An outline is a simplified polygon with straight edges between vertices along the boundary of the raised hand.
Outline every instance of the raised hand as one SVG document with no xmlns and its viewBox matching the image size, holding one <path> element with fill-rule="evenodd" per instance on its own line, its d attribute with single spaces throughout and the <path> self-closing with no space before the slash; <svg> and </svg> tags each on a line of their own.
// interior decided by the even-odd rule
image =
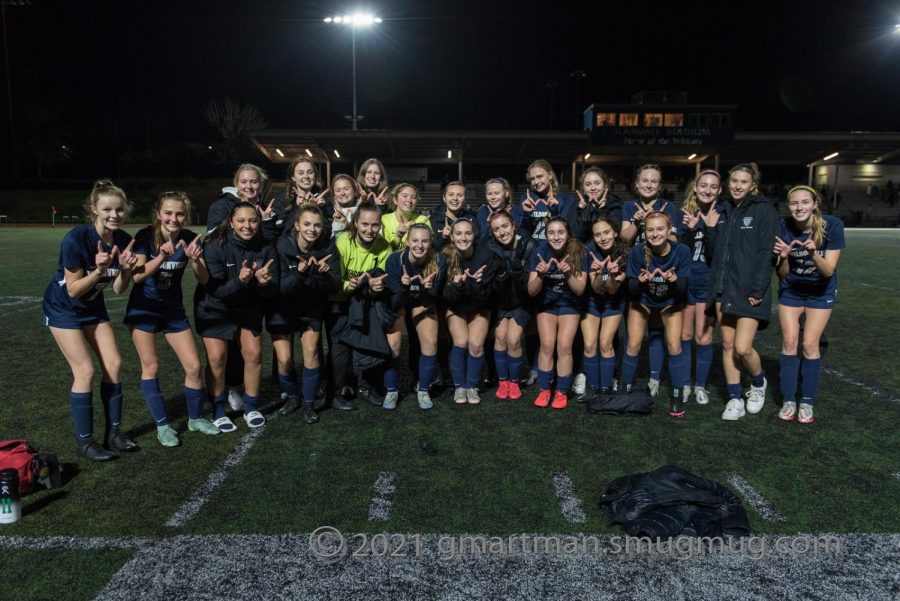
<svg viewBox="0 0 900 601">
<path fill-rule="evenodd" d="M 692 213 L 682 208 L 683 218 L 683 223 L 687 228 L 689 230 L 695 230 L 701 218 L 701 214 L 699 210 Z"/>
<path fill-rule="evenodd" d="M 317 195 L 312 196 L 311 200 L 318 206 L 321 207 L 326 204 L 325 196 L 329 191 L 328 187 Z"/>
<path fill-rule="evenodd" d="M 241 267 L 238 274 L 238 278 L 240 282 L 244 284 L 248 284 L 253 276 L 256 269 L 256 263 L 254 262 L 252 266 L 248 266 L 247 260 L 246 259 L 242 261 Z"/>
<path fill-rule="evenodd" d="M 386 194 L 389 192 L 387 186 L 384 190 L 375 197 L 375 203 L 379 205 L 383 205 L 387 204 Z"/>
<path fill-rule="evenodd" d="M 587 206 L 587 202 L 586 200 L 580 191 L 576 191 L 576 193 L 579 199 L 578 207 L 579 209 L 583 209 Z"/>
<path fill-rule="evenodd" d="M 384 290 L 385 285 L 384 282 L 388 274 L 383 275 L 378 277 L 369 277 L 369 286 L 372 292 L 378 293 Z"/>
<path fill-rule="evenodd" d="M 800 243 L 799 246 L 807 251 L 809 254 L 811 256 L 817 252 L 817 248 L 814 241 L 811 237 Z"/>
<path fill-rule="evenodd" d="M 548 197 L 546 203 L 548 207 L 554 206 L 559 204 L 559 202 L 556 198 L 551 189 L 548 193 Z"/>
<path fill-rule="evenodd" d="M 300 273 L 305 273 L 310 265 L 310 260 L 306 259 L 298 255 L 294 257 L 298 260 L 297 271 Z"/>
<path fill-rule="evenodd" d="M 661 273 L 663 278 L 666 282 L 671 283 L 675 282 L 678 278 L 677 274 L 673 268 L 668 270 Z"/>
<path fill-rule="evenodd" d="M 347 217 L 341 208 L 336 208 L 333 214 L 332 218 L 334 222 L 346 224 L 347 222 Z"/>
<path fill-rule="evenodd" d="M 654 275 L 646 269 L 642 269 L 639 274 L 638 278 L 639 282 L 643 283 L 647 283 L 651 281 Z"/>
<path fill-rule="evenodd" d="M 179 241 L 179 243 L 177 246 L 173 244 L 171 240 L 168 240 L 160 246 L 158 250 L 158 254 L 165 258 L 172 256 L 176 251 L 176 247 L 183 247 L 183 241 Z"/>
<path fill-rule="evenodd" d="M 783 241 L 780 237 L 776 236 L 773 251 L 773 253 L 782 259 L 787 258 L 793 245 L 789 245 Z"/>
<path fill-rule="evenodd" d="M 593 252 L 589 252 L 592 260 L 590 268 L 594 272 L 600 272 L 607 263 L 608 261 L 608 257 L 601 261 Z"/>
<path fill-rule="evenodd" d="M 132 251 L 135 243 L 135 239 L 132 239 L 123 251 L 119 252 L 117 247 L 114 247 L 113 255 L 118 255 L 120 265 L 122 269 L 129 271 L 133 269 L 137 262 L 137 255 Z"/>
<path fill-rule="evenodd" d="M 97 252 L 94 263 L 95 263 L 96 269 L 101 275 L 105 273 L 111 263 L 112 259 L 111 254 L 104 250 L 102 241 L 98 240 L 97 247 Z"/>
<path fill-rule="evenodd" d="M 323 274 L 329 272 L 330 268 L 328 262 L 333 255 L 329 254 L 324 256 L 317 259 L 313 258 L 312 259 L 317 268 L 319 274 Z"/>
<path fill-rule="evenodd" d="M 707 227 L 714 228 L 717 224 L 719 220 L 720 215 L 714 206 L 709 209 L 706 215 L 701 215 L 704 222 Z"/>
<path fill-rule="evenodd" d="M 535 272 L 543 275 L 547 273 L 550 268 L 550 264 L 544 260 L 542 256 L 538 254 L 538 262 L 535 267 Z"/>
<path fill-rule="evenodd" d="M 608 192 L 609 192 L 608 188 L 606 189 L 605 189 L 603 194 L 600 198 L 598 202 L 596 203 L 598 208 L 604 208 L 606 204 Z"/>
<path fill-rule="evenodd" d="M 274 208 L 275 198 L 273 198 L 264 210 L 261 211 L 261 216 L 263 220 L 269 220 L 275 218 L 275 213 Z"/>
<path fill-rule="evenodd" d="M 534 211 L 536 205 L 534 200 L 530 194 L 530 189 L 526 188 L 526 198 L 521 205 L 524 212 L 529 213 Z"/>
<path fill-rule="evenodd" d="M 190 261 L 195 262 L 199 260 L 202 256 L 204 251 L 200 241 L 202 236 L 199 233 L 189 245 L 185 246 L 183 239 L 179 243 L 185 251 L 186 256 Z"/>
<path fill-rule="evenodd" d="M 410 277 L 406 269 L 405 264 L 403 264 L 401 259 L 402 273 L 401 280 L 401 284 L 408 287 L 411 283 Z"/>
<path fill-rule="evenodd" d="M 270 259 L 266 264 L 259 268 L 255 271 L 255 275 L 257 282 L 261 285 L 266 285 L 270 283 L 272 279 L 272 275 L 269 269 L 274 260 L 275 259 Z M 254 262 L 254 266 L 256 265 Z"/>
<path fill-rule="evenodd" d="M 444 238 L 449 238 L 449 237 L 451 233 L 451 226 L 449 223 L 449 218 L 445 217 L 443 230 L 442 228 L 441 233 Z"/>
<path fill-rule="evenodd" d="M 571 267 L 566 259 L 561 260 L 563 261 L 557 261 L 557 267 L 560 272 L 567 275 L 571 272 Z"/>
<path fill-rule="evenodd" d="M 433 287 L 435 279 L 439 272 L 435 271 L 430 275 L 422 279 L 422 286 L 426 289 L 430 289 Z"/>
<path fill-rule="evenodd" d="M 617 274 L 621 272 L 621 264 L 620 266 L 621 257 L 613 261 L 609 260 L 612 257 L 608 257 L 607 269 L 607 273 L 612 276 Z"/>
<path fill-rule="evenodd" d="M 482 280 L 486 267 L 486 265 L 482 265 L 480 268 L 473 273 L 469 273 L 468 268 L 465 272 L 466 275 L 471 278 L 480 283 Z"/>
<path fill-rule="evenodd" d="M 402 239 L 406 234 L 410 226 L 410 222 L 399 210 L 395 213 L 397 221 L 397 231 L 398 237 Z"/>
</svg>

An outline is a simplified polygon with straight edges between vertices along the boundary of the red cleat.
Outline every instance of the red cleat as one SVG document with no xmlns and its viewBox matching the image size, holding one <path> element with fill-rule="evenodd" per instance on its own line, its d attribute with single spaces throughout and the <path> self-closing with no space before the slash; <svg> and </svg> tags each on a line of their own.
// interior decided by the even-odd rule
<svg viewBox="0 0 900 601">
<path fill-rule="evenodd" d="M 505 380 L 501 380 L 498 385 L 496 392 L 496 398 L 500 400 L 506 400 L 509 396 L 509 381 Z"/>
<path fill-rule="evenodd" d="M 566 409 L 568 400 L 567 394 L 563 393 L 559 391 L 556 391 L 551 405 L 552 409 Z"/>
<path fill-rule="evenodd" d="M 514 381 L 509 381 L 508 386 L 508 398 L 511 400 L 516 400 L 521 399 L 522 393 L 518 382 Z"/>
<path fill-rule="evenodd" d="M 538 396 L 534 401 L 534 405 L 541 408 L 546 408 L 550 403 L 551 398 L 551 394 L 550 390 L 541 390 Z"/>
</svg>

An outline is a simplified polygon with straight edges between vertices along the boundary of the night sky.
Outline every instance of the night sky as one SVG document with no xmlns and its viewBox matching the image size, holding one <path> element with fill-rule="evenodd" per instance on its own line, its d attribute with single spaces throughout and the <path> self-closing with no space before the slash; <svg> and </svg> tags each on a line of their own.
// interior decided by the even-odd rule
<svg viewBox="0 0 900 601">
<path fill-rule="evenodd" d="M 900 34 L 893 31 L 900 18 L 900 1 L 736 2 L 517 2 L 495 1 L 418 2 L 387 0 L 370 6 L 385 22 L 358 34 L 359 106 L 363 128 L 440 129 L 575 129 L 580 111 L 592 101 L 622 103 L 639 90 L 686 90 L 691 103 L 738 104 L 737 129 L 751 131 L 865 130 L 900 131 Z M 271 128 L 344 128 L 351 109 L 351 36 L 348 27 L 323 24 L 322 18 L 359 4 L 263 0 L 239 2 L 103 2 L 60 0 L 5 0 L 13 100 L 20 159 L 27 177 L 36 139 L 66 140 L 73 156 L 56 173 L 94 168 L 110 160 L 115 139 L 121 156 L 133 156 L 149 149 L 161 154 L 187 144 L 213 143 L 219 135 L 204 122 L 200 109 L 208 100 L 229 97 L 256 105 Z M 8 109 L 4 92 L 0 128 L 4 159 L 9 157 Z M 575 80 L 569 73 L 584 69 L 577 106 Z M 10 169 L 0 169 L 0 177 L 9 177 Z"/>
</svg>

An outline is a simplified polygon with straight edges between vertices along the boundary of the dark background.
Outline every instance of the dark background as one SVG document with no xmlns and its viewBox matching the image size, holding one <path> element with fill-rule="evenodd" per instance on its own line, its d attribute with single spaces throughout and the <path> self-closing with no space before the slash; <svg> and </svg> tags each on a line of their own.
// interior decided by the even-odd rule
<svg viewBox="0 0 900 601">
<path fill-rule="evenodd" d="M 418 2 L 387 0 L 371 7 L 385 22 L 358 33 L 359 105 L 363 128 L 426 129 L 576 129 L 589 102 L 626 102 L 639 90 L 686 90 L 691 103 L 737 104 L 736 129 L 748 131 L 900 131 L 900 36 L 893 27 L 900 19 L 900 1 L 730 2 Z M 21 178 L 94 177 L 99 173 L 132 175 L 217 175 L 233 169 L 211 150 L 222 137 L 203 117 L 203 105 L 227 97 L 256 106 L 270 128 L 345 128 L 351 108 L 351 32 L 346 26 L 324 24 L 321 18 L 363 5 L 265 0 L 221 2 L 129 2 L 41 0 L 5 0 L 15 126 Z M 10 132 L 4 70 L 0 118 L 0 178 L 12 178 Z M 577 99 L 573 70 L 585 70 Z"/>
</svg>

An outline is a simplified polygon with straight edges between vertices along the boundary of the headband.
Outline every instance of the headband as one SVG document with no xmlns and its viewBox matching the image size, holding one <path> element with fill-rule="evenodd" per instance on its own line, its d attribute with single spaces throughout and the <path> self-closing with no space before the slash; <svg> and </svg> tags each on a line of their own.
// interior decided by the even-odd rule
<svg viewBox="0 0 900 601">
<path fill-rule="evenodd" d="M 712 169 L 707 169 L 702 171 L 697 175 L 697 179 L 698 179 L 704 175 L 711 174 L 709 175 L 714 175 L 721 180 L 721 176 L 716 170 Z"/>
<path fill-rule="evenodd" d="M 789 190 L 787 195 L 788 197 L 796 191 L 806 191 L 810 192 L 814 200 L 819 200 L 819 196 L 815 189 L 809 186 L 805 185 L 798 185 L 793 187 Z"/>
</svg>

